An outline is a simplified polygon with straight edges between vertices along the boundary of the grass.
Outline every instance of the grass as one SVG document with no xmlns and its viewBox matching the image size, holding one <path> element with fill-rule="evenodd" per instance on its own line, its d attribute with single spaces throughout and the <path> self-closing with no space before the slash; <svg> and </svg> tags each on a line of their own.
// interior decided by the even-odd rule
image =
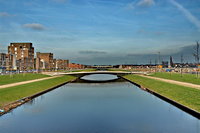
<svg viewBox="0 0 200 133">
<path fill-rule="evenodd" d="M 31 83 L 8 88 L 0 89 L 0 107 L 1 107 L 7 104 L 23 98 L 40 92 L 50 88 L 54 87 L 58 85 L 66 82 L 75 79 L 75 77 L 67 75 L 66 76 L 58 77 L 51 79 L 35 82 Z"/>
<path fill-rule="evenodd" d="M 126 75 L 125 78 L 130 80 L 145 87 L 145 88 L 149 88 L 149 89 L 154 91 L 177 102 L 195 110 L 199 112 L 200 112 L 200 90 L 192 88 L 186 87 L 181 86 L 168 83 L 147 78 L 136 75 Z"/>
<path fill-rule="evenodd" d="M 161 72 L 157 72 L 159 73 L 154 73 L 150 75 L 150 76 L 162 78 L 174 80 L 179 81 L 191 83 L 200 85 L 200 78 L 197 78 L 195 74 L 183 74 L 182 78 L 180 73 L 173 73 Z"/>
<path fill-rule="evenodd" d="M 14 83 L 25 81 L 37 79 L 42 78 L 49 77 L 51 76 L 41 74 L 37 74 L 27 73 L 25 74 L 20 74 L 6 75 L 1 75 L 0 78 L 0 85 L 2 85 Z"/>
</svg>

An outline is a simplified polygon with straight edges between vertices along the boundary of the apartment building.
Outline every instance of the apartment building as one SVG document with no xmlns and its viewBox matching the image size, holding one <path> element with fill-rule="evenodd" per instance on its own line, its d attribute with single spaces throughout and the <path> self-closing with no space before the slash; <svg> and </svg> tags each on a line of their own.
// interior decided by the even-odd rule
<svg viewBox="0 0 200 133">
<path fill-rule="evenodd" d="M 10 46 L 8 46 L 8 52 L 9 56 L 13 58 L 15 60 L 16 58 L 16 65 L 18 70 L 30 70 L 34 68 L 34 48 L 32 44 L 33 43 L 10 43 Z M 14 63 L 13 65 L 15 65 Z"/>
<path fill-rule="evenodd" d="M 70 60 L 57 59 L 56 62 L 56 70 L 64 70 L 68 69 L 69 61 Z"/>
<path fill-rule="evenodd" d="M 36 60 L 36 64 L 37 68 L 35 69 L 49 70 L 53 70 L 54 68 L 54 64 L 53 53 L 43 53 L 37 52 L 36 55 L 37 55 Z"/>
</svg>

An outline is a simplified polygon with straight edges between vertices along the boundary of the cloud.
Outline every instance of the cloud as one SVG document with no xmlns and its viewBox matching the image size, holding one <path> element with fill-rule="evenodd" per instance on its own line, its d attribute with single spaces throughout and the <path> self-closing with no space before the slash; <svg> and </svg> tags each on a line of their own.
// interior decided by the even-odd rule
<svg viewBox="0 0 200 133">
<path fill-rule="evenodd" d="M 149 7 L 155 5 L 155 4 L 154 0 L 141 0 L 136 4 L 139 6 L 145 7 Z"/>
<path fill-rule="evenodd" d="M 87 50 L 85 51 L 79 51 L 80 54 L 94 54 L 92 55 L 99 54 L 107 54 L 107 52 L 103 51 L 95 51 L 91 50 Z"/>
<path fill-rule="evenodd" d="M 68 1 L 69 0 L 52 0 L 53 2 L 60 3 L 64 3 Z"/>
<path fill-rule="evenodd" d="M 155 5 L 155 1 L 153 0 L 141 0 L 137 2 L 135 1 L 127 4 L 126 8 L 131 10 L 136 8 L 137 7 L 150 7 L 154 5 Z"/>
<path fill-rule="evenodd" d="M 6 12 L 0 12 L 0 17 L 6 17 L 15 16 Z"/>
<path fill-rule="evenodd" d="M 35 30 L 41 30 L 39 31 L 44 30 L 46 29 L 42 24 L 36 23 L 32 23 L 30 24 L 24 24 L 23 27 L 26 28 L 32 29 Z"/>
<path fill-rule="evenodd" d="M 185 15 L 187 19 L 197 27 L 200 32 L 200 20 L 199 20 L 193 15 L 185 8 L 180 4 L 174 0 L 170 0 L 170 3 L 177 7 L 177 9 L 178 9 Z"/>
</svg>

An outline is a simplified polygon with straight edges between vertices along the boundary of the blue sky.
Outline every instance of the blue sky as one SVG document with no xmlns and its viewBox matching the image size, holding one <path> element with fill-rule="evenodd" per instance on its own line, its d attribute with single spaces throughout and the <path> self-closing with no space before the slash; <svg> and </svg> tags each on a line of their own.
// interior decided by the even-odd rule
<svg viewBox="0 0 200 133">
<path fill-rule="evenodd" d="M 155 60 L 159 51 L 163 57 L 163 60 L 168 60 L 169 55 L 176 55 L 175 60 L 179 60 L 178 54 L 184 52 L 185 47 L 193 47 L 196 40 L 200 40 L 200 0 L 0 0 L 0 50 L 5 51 L 10 42 L 32 42 L 35 48 L 35 51 L 46 52 L 53 52 L 56 58 L 70 59 L 73 62 L 87 64 L 110 64 L 133 63 L 147 63 L 150 59 Z M 185 62 L 193 62 L 192 52 L 191 54 L 185 54 Z"/>
</svg>

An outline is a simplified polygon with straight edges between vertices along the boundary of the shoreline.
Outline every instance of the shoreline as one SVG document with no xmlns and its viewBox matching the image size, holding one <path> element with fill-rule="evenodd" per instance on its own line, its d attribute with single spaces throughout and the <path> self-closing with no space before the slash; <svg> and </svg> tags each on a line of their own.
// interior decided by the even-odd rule
<svg viewBox="0 0 200 133">
<path fill-rule="evenodd" d="M 171 99 L 169 99 L 169 98 L 162 95 L 148 88 L 146 88 L 142 86 L 141 85 L 134 82 L 126 78 L 122 77 L 121 78 L 135 85 L 141 89 L 151 94 L 152 94 L 157 97 L 165 101 L 166 102 L 170 103 L 171 104 L 185 112 L 197 118 L 198 119 L 200 119 L 200 112 L 197 111 L 184 105 L 177 102 Z"/>
<path fill-rule="evenodd" d="M 46 93 L 56 89 L 57 88 L 69 83 L 73 82 L 74 81 L 78 79 L 72 79 L 74 80 L 67 81 L 58 85 L 52 87 L 43 91 L 37 93 L 30 96 L 25 97 L 16 101 L 10 103 L 2 107 L 2 111 L 4 112 L 0 112 L 0 117 L 10 112 L 14 109 L 32 100 L 37 97 L 42 95 Z"/>
</svg>

